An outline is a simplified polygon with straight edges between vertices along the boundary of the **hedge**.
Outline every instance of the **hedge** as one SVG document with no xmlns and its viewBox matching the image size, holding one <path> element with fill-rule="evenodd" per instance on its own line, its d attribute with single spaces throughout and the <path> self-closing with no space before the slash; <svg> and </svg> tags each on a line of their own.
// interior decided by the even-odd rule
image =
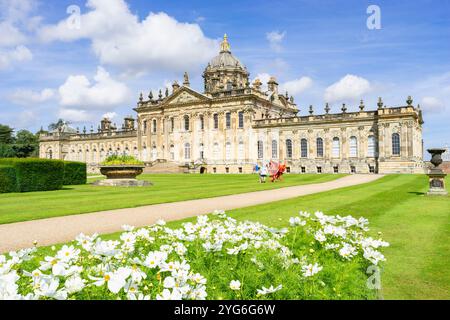
<svg viewBox="0 0 450 320">
<path fill-rule="evenodd" d="M 0 165 L 0 193 L 8 193 L 15 192 L 17 191 L 16 172 L 13 166 Z"/>
<path fill-rule="evenodd" d="M 26 159 L 21 159 L 14 158 L 10 159 L 0 159 L 0 164 L 13 166 L 16 172 L 17 190 L 19 192 L 43 191 L 56 190 L 63 188 L 64 176 L 64 162 L 59 160 L 36 159 L 32 158 Z"/>
<path fill-rule="evenodd" d="M 87 180 L 87 168 L 86 163 L 78 162 L 64 161 L 64 185 L 77 185 L 86 184 Z"/>
</svg>

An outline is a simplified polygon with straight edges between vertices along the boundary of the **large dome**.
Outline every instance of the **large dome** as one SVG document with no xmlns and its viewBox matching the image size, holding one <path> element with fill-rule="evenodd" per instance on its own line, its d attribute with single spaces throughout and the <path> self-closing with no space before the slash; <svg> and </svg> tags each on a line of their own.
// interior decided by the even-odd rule
<svg viewBox="0 0 450 320">
<path fill-rule="evenodd" d="M 227 35 L 225 35 L 224 38 L 223 42 L 221 44 L 221 49 L 220 54 L 212 59 L 208 65 L 208 68 L 238 68 L 243 69 L 245 68 L 243 64 L 235 57 L 231 54 L 230 48 L 230 44 L 229 44 Z"/>
</svg>

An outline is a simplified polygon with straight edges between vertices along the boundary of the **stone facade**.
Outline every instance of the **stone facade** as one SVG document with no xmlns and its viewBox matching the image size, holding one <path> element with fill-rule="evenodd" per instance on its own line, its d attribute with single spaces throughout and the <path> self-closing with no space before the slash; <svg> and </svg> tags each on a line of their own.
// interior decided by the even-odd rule
<svg viewBox="0 0 450 320">
<path fill-rule="evenodd" d="M 271 78 L 267 85 L 268 90 L 264 91 L 258 78 L 251 85 L 246 67 L 232 55 L 228 41 L 225 36 L 219 55 L 208 64 L 203 75 L 205 82 L 203 94 L 190 88 L 189 77 L 185 73 L 183 84 L 173 83 L 171 92 L 167 89 L 156 97 L 151 92 L 146 100 L 142 93 L 136 106 L 137 124 L 131 116 L 126 118 L 122 129 L 118 130 L 108 119 L 103 119 L 97 133 L 75 130 L 65 126 L 49 134 L 41 136 L 40 157 L 84 161 L 89 163 L 92 170 L 110 153 L 124 153 L 133 155 L 146 162 L 149 171 L 158 172 L 158 165 L 164 173 L 172 167 L 191 172 L 206 171 L 210 173 L 251 173 L 256 163 L 262 163 L 272 160 L 286 162 L 289 171 L 297 173 L 424 173 L 422 139 L 422 115 L 419 107 L 413 107 L 411 97 L 407 100 L 405 106 L 392 108 L 385 106 L 381 98 L 375 111 L 367 111 L 361 100 L 360 112 L 348 112 L 344 104 L 340 114 L 329 114 L 330 109 L 327 105 L 323 114 L 315 114 L 311 106 L 308 116 L 297 116 L 299 112 L 292 96 L 279 93 L 276 78 Z"/>
</svg>

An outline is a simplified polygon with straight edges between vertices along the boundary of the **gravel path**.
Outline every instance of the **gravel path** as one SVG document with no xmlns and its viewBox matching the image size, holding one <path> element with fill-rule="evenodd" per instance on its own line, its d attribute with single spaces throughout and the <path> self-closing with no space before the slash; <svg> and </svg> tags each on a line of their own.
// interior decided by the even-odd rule
<svg viewBox="0 0 450 320">
<path fill-rule="evenodd" d="M 325 191 L 371 182 L 379 179 L 383 175 L 351 175 L 329 182 L 289 187 L 272 190 L 254 192 L 211 198 L 153 205 L 134 208 L 113 210 L 30 221 L 0 225 L 0 253 L 29 247 L 33 246 L 33 241 L 37 241 L 39 246 L 44 246 L 71 241 L 80 233 L 91 234 L 95 233 L 104 234 L 121 231 L 121 226 L 125 224 L 141 227 L 153 224 L 159 219 L 170 221 L 210 213 L 217 209 L 229 210 L 267 203 Z"/>
</svg>

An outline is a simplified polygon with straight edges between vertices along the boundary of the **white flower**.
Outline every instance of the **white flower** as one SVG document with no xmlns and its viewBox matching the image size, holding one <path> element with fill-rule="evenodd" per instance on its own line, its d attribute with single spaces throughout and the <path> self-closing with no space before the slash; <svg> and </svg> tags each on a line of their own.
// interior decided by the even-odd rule
<svg viewBox="0 0 450 320">
<path fill-rule="evenodd" d="M 303 276 L 306 277 L 310 277 L 316 274 L 322 270 L 323 268 L 324 267 L 320 267 L 317 263 L 313 264 L 315 265 L 311 264 L 303 266 L 302 267 Z"/>
<path fill-rule="evenodd" d="M 151 268 L 155 268 L 159 267 L 166 261 L 167 257 L 168 256 L 166 252 L 158 251 L 153 251 L 155 252 L 150 252 L 143 263 L 144 266 Z"/>
<path fill-rule="evenodd" d="M 126 225 L 122 225 L 122 228 L 124 231 L 131 232 L 136 228 L 134 226 Z"/>
<path fill-rule="evenodd" d="M 180 291 L 176 289 L 175 288 L 172 292 L 168 289 L 164 289 L 161 295 L 158 294 L 156 298 L 158 300 L 180 300 L 182 299 L 182 295 Z"/>
<path fill-rule="evenodd" d="M 165 226 L 166 224 L 166 222 L 162 219 L 158 219 L 160 220 L 157 220 L 155 224 L 159 226 Z"/>
<path fill-rule="evenodd" d="M 126 279 L 131 275 L 131 269 L 129 268 L 120 267 L 119 269 L 114 272 L 108 272 L 101 278 L 94 277 L 90 277 L 91 279 L 96 281 L 92 285 L 98 286 L 102 286 L 106 283 L 109 290 L 113 293 L 117 294 L 126 284 Z"/>
<path fill-rule="evenodd" d="M 343 257 L 347 259 L 351 259 L 353 257 L 357 254 L 356 248 L 351 245 L 347 243 L 343 243 L 342 247 L 339 251 L 339 254 Z"/>
<path fill-rule="evenodd" d="M 235 291 L 239 291 L 241 288 L 241 282 L 238 280 L 232 280 L 229 285 L 230 289 Z"/>
<path fill-rule="evenodd" d="M 315 237 L 316 240 L 320 242 L 325 242 L 327 240 L 325 236 L 321 230 L 320 230 L 316 232 L 314 237 Z"/>
<path fill-rule="evenodd" d="M 84 280 L 78 275 L 68 278 L 65 282 L 65 287 L 68 293 L 71 294 L 79 292 L 85 287 L 85 280 Z"/>
<path fill-rule="evenodd" d="M 274 289 L 273 285 L 268 288 L 262 287 L 262 289 L 257 289 L 257 295 L 265 295 L 274 293 L 282 289 L 282 285 L 280 285 L 275 288 Z"/>
<path fill-rule="evenodd" d="M 58 300 L 63 300 L 67 299 L 67 291 L 63 290 L 64 289 L 58 290 L 59 284 L 59 279 L 57 278 L 49 278 L 51 279 L 46 279 L 40 283 L 39 287 L 35 290 L 36 295 L 51 298 Z"/>
<path fill-rule="evenodd" d="M 79 253 L 80 255 L 80 250 L 78 249 L 76 249 L 72 246 L 70 246 L 64 245 L 61 250 L 58 251 L 55 257 L 63 262 L 70 262 L 78 259 Z"/>
</svg>

